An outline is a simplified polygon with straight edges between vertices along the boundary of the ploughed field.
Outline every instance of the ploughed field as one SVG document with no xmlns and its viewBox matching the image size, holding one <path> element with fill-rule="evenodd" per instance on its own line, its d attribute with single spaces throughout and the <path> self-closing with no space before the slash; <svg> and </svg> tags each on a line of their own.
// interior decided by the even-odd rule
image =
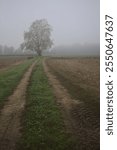
<svg viewBox="0 0 117 150">
<path fill-rule="evenodd" d="M 47 58 L 46 63 L 49 68 L 50 72 L 56 76 L 56 77 L 68 92 L 71 96 L 73 100 L 78 101 L 78 104 L 73 104 L 70 110 L 70 115 L 73 120 L 75 127 L 75 133 L 74 133 L 79 143 L 79 149 L 84 149 L 86 148 L 87 150 L 91 149 L 98 150 L 99 148 L 99 140 L 100 142 L 99 136 L 100 128 L 99 130 L 100 122 L 100 90 L 100 86 L 99 77 L 100 71 L 99 66 L 100 68 L 99 58 Z"/>
</svg>

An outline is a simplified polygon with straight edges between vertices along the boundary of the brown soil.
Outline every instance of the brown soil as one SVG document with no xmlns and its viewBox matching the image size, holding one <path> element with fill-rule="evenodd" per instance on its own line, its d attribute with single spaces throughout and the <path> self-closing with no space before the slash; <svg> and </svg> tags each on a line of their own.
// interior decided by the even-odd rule
<svg viewBox="0 0 117 150">
<path fill-rule="evenodd" d="M 59 104 L 62 111 L 65 122 L 66 127 L 68 132 L 70 132 L 73 137 L 75 137 L 76 140 L 78 144 L 76 147 L 77 150 L 98 150 L 100 149 L 100 145 L 99 140 L 100 142 L 99 135 L 99 118 L 97 114 L 91 111 L 89 103 L 88 105 L 80 98 L 77 97 L 80 93 L 79 84 L 83 86 L 84 90 L 84 95 L 87 90 L 90 89 L 92 90 L 96 98 L 96 104 L 92 103 L 92 105 L 95 104 L 96 107 L 99 101 L 97 95 L 99 95 L 99 74 L 97 75 L 97 72 L 99 73 L 98 68 L 99 69 L 98 65 L 97 65 L 99 61 L 94 59 L 91 60 L 87 59 L 83 60 L 73 59 L 70 60 L 66 59 L 49 59 L 51 60 L 47 60 L 43 63 L 45 71 L 49 79 L 50 83 L 53 87 L 54 91 L 57 101 Z M 59 78 L 61 77 L 64 76 L 66 80 L 67 80 L 69 85 L 66 86 L 71 86 L 71 84 L 73 84 L 72 86 L 76 92 L 77 98 L 77 99 L 74 100 L 70 93 L 68 91 L 69 88 L 66 88 L 62 82 L 65 82 Z M 89 99 L 91 98 L 87 98 L 87 102 Z M 99 109 L 95 110 L 99 112 Z M 62 76 L 59 76 L 59 74 L 62 75 Z"/>
<path fill-rule="evenodd" d="M 8 99 L 8 100 L 5 104 L 2 110 L 1 109 L 0 120 L 0 150 L 15 150 L 15 147 L 17 142 L 20 137 L 20 128 L 21 130 L 20 122 L 20 117 L 24 109 L 25 101 L 25 96 L 26 90 L 30 76 L 31 76 L 31 74 L 36 62 L 34 62 L 30 67 L 26 73 L 24 75 L 19 84 L 13 93 Z"/>
<path fill-rule="evenodd" d="M 99 81 L 99 77 L 100 71 L 99 73 L 100 67 L 99 63 L 99 58 L 76 58 L 70 59 L 66 58 L 62 59 L 58 58 L 52 59 L 51 58 L 46 61 L 48 61 L 48 65 L 54 70 L 59 72 L 61 72 L 61 74 L 67 73 L 69 81 L 70 79 L 76 83 L 79 81 L 77 80 L 81 81 L 82 84 L 86 84 L 85 83 L 89 85 L 90 86 L 91 86 L 99 91 L 100 82 Z"/>
</svg>

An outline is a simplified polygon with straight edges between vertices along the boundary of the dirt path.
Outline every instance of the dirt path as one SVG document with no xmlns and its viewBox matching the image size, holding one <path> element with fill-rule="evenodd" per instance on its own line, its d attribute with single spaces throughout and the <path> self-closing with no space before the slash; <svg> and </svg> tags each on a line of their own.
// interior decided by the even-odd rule
<svg viewBox="0 0 117 150">
<path fill-rule="evenodd" d="M 54 93 L 57 99 L 57 103 L 59 104 L 62 109 L 64 113 L 63 114 L 65 119 L 65 123 L 68 130 L 66 130 L 72 134 L 75 134 L 76 132 L 76 126 L 71 116 L 71 113 L 70 113 L 73 106 L 75 105 L 75 106 L 80 104 L 81 102 L 79 100 L 75 100 L 71 98 L 70 94 L 68 93 L 67 89 L 64 88 L 57 79 L 49 70 L 49 69 L 46 64 L 44 60 L 43 62 L 44 70 L 49 79 L 50 83 L 53 87 L 54 89 Z"/>
<path fill-rule="evenodd" d="M 34 62 L 30 67 L 28 70 L 24 75 L 19 84 L 13 93 L 8 99 L 8 100 L 5 104 L 2 110 L 1 109 L 0 122 L 0 150 L 15 150 L 15 146 L 20 136 L 20 128 L 21 130 L 20 123 L 20 117 L 22 112 L 24 108 L 25 102 L 25 96 L 26 90 L 33 68 L 34 67 L 36 62 Z"/>
<path fill-rule="evenodd" d="M 43 62 L 44 69 L 54 90 L 54 93 L 56 97 L 57 103 L 60 105 L 65 123 L 68 134 L 69 132 L 75 138 L 78 144 L 75 149 L 76 150 L 99 150 L 100 145 L 99 142 L 99 132 L 98 123 L 95 122 L 95 120 L 94 120 L 94 124 L 98 124 L 93 126 L 92 125 L 90 122 L 90 113 L 93 113 L 89 111 L 84 104 L 84 103 L 78 100 L 76 100 L 72 99 L 70 95 L 67 90 L 67 89 L 64 88 L 54 74 L 50 71 L 48 66 L 46 65 L 46 61 Z M 93 123 L 93 118 L 91 118 L 92 120 Z"/>
</svg>

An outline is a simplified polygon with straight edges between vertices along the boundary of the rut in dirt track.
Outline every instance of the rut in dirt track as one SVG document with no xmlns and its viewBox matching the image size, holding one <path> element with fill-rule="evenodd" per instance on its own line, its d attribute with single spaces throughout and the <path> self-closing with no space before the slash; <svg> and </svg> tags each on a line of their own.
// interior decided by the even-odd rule
<svg viewBox="0 0 117 150">
<path fill-rule="evenodd" d="M 24 75 L 17 87 L 13 93 L 8 99 L 8 100 L 5 104 L 2 110 L 1 109 L 0 120 L 0 150 L 15 150 L 16 144 L 21 135 L 20 130 L 21 128 L 20 123 L 20 119 L 22 112 L 24 109 L 25 101 L 25 97 L 26 89 L 28 85 L 28 82 L 30 78 L 32 71 L 36 63 L 35 61 L 29 68 L 27 72 Z"/>
<path fill-rule="evenodd" d="M 84 103 L 79 100 L 75 100 L 71 98 L 71 96 L 67 90 L 68 89 L 65 89 L 61 83 L 53 73 L 50 69 L 46 63 L 46 61 L 44 61 L 43 64 L 45 72 L 46 73 L 53 88 L 55 96 L 56 96 L 57 103 L 58 103 L 61 109 L 63 116 L 67 132 L 71 134 L 71 136 L 75 138 L 78 144 L 78 146 L 76 143 L 76 146 L 74 150 L 98 150 L 100 149 L 99 138 L 99 124 L 98 120 L 96 123 L 95 118 L 90 118 L 90 115 L 93 113 L 89 111 L 89 110 L 84 104 Z M 95 123 L 95 125 L 92 125 L 91 122 Z"/>
</svg>

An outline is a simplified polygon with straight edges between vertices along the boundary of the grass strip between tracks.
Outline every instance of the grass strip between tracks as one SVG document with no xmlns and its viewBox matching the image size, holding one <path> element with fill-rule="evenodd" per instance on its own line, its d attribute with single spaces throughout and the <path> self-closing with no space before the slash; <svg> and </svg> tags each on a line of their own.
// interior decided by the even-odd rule
<svg viewBox="0 0 117 150">
<path fill-rule="evenodd" d="M 45 73 L 44 73 L 42 64 L 42 60 L 41 58 L 33 71 L 30 81 L 27 91 L 27 97 L 25 109 L 24 113 L 22 117 L 22 128 L 23 126 L 22 132 L 22 136 L 20 141 L 18 144 L 18 149 L 27 150 L 66 150 L 66 149 L 70 150 L 72 149 L 74 145 L 73 138 L 70 137 L 65 131 L 65 129 L 63 119 L 59 109 L 55 102 L 52 90 L 48 82 L 48 80 Z"/>
</svg>

